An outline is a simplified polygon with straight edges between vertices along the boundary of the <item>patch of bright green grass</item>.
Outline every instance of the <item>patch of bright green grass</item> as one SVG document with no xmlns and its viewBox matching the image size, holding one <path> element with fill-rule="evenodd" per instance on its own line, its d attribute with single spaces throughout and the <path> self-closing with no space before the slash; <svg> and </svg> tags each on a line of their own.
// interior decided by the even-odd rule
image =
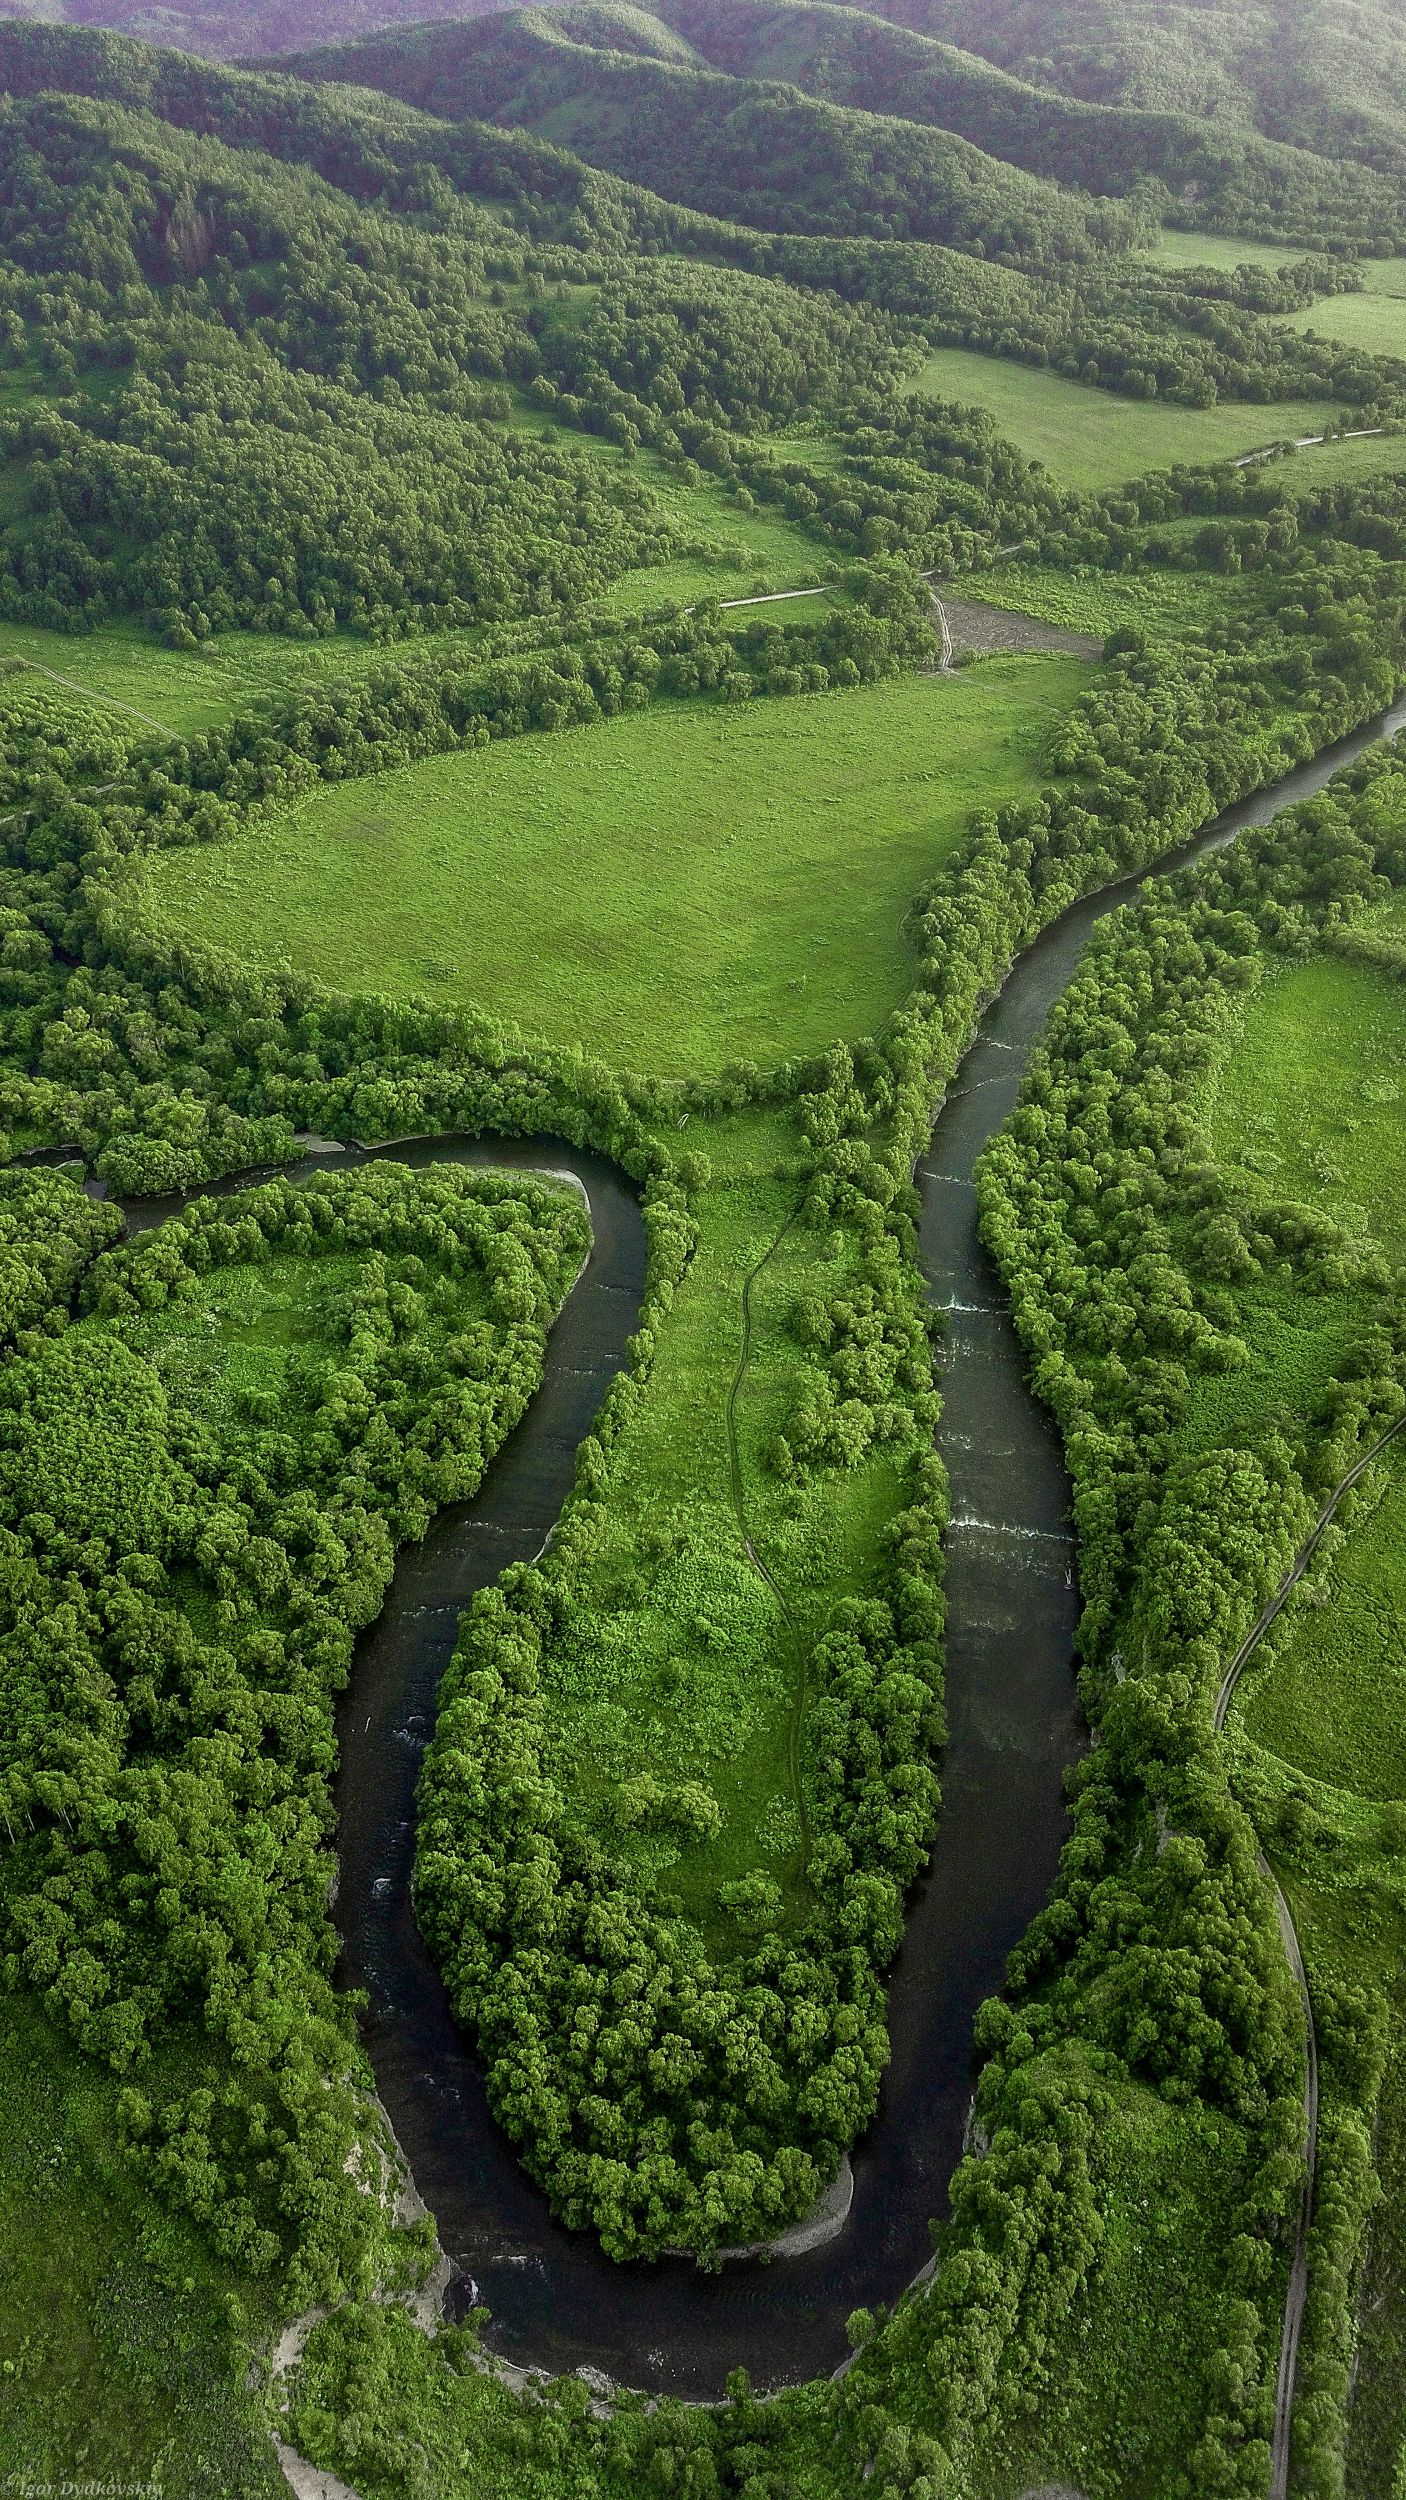
<svg viewBox="0 0 1406 2500">
<path fill-rule="evenodd" d="M 1321 1207 L 1350 1229 L 1388 1246 L 1406 1246 L 1406 1157 L 1402 1145 L 1406 1103 L 1406 990 L 1357 964 L 1324 953 L 1285 970 L 1273 969 L 1239 1006 L 1214 1090 L 1210 1129 L 1217 1160 L 1255 1172 L 1279 1197 L 1300 1199 Z"/>
<path fill-rule="evenodd" d="M 1316 1411 L 1341 1361 L 1359 1338 L 1373 1308 L 1370 1296 L 1348 1293 L 1310 1293 L 1297 1282 L 1276 1280 L 1241 1289 L 1236 1298 L 1236 1331 L 1248 1350 L 1249 1361 L 1230 1373 L 1193 1375 L 1191 1399 L 1177 1439 L 1182 1455 L 1244 1438 L 1255 1426 L 1279 1417 L 1291 1433 Z"/>
<path fill-rule="evenodd" d="M 1257 989 L 1227 1004 L 1214 1059 L 1198 1103 L 1214 1159 L 1273 1198 L 1301 1201 L 1327 1213 L 1350 1231 L 1391 1249 L 1406 1245 L 1406 1156 L 1402 1152 L 1402 1100 L 1406 1098 L 1406 990 L 1365 968 L 1323 952 L 1298 965 L 1271 963 Z M 1237 1371 L 1197 1375 L 1179 1444 L 1188 1451 L 1238 1437 L 1255 1421 L 1280 1412 L 1292 1429 L 1311 1416 L 1374 1306 L 1370 1292 L 1312 1291 L 1301 1278 L 1279 1275 L 1255 1281 L 1238 1291 L 1236 1326 L 1251 1359 Z"/>
<path fill-rule="evenodd" d="M 1368 259 L 1361 264 L 1361 273 L 1365 284 L 1378 294 L 1406 298 L 1406 257 L 1397 257 Z"/>
<path fill-rule="evenodd" d="M 1289 318 L 1290 326 L 1302 332 L 1310 331 L 1371 354 L 1406 359 L 1406 301 L 1400 293 L 1378 290 L 1369 286 L 1358 292 L 1327 297 Z"/>
<path fill-rule="evenodd" d="M 1253 1741 L 1314 1778 L 1381 1801 L 1406 1798 L 1406 1454 L 1394 1446 L 1380 1497 L 1366 1518 L 1359 1520 L 1315 1595 L 1323 1602 L 1299 1610 L 1269 1672 L 1250 1683 L 1243 1721 Z"/>
<path fill-rule="evenodd" d="M 176 1298 L 154 1310 L 125 1316 L 120 1323 L 122 1340 L 149 1363 L 173 1402 L 193 1407 L 222 1430 L 236 1430 L 241 1399 L 253 1393 L 269 1393 L 282 1400 L 290 1387 L 289 1370 L 294 1357 L 320 1374 L 333 1359 L 337 1341 L 328 1333 L 328 1321 L 340 1298 L 352 1290 L 365 1263 L 360 1255 L 327 1254 L 311 1257 L 273 1253 L 255 1263 L 218 1267 L 194 1281 Z M 70 1340 L 117 1323 L 92 1319 L 66 1332 Z M 480 1299 L 466 1279 L 468 1303 L 475 1309 Z"/>
<path fill-rule="evenodd" d="M 1343 437 L 1318 445 L 1307 445 L 1280 456 L 1267 466 L 1265 474 L 1271 477 L 1277 494 L 1296 498 L 1315 493 L 1328 484 L 1345 484 L 1406 466 L 1406 435 L 1398 431 L 1349 439 Z"/>
<path fill-rule="evenodd" d="M 1134 572 L 1107 572 L 1087 564 L 1069 570 L 1013 556 L 971 577 L 972 594 L 999 607 L 1040 618 L 1070 630 L 1103 634 L 1131 624 L 1168 636 L 1199 627 L 1246 597 L 1245 579 L 1149 565 Z"/>
<path fill-rule="evenodd" d="M 663 522 L 676 537 L 678 552 L 663 562 L 627 571 L 597 605 L 619 615 L 670 600 L 727 599 L 751 595 L 760 586 L 781 591 L 830 579 L 836 570 L 834 552 L 772 506 L 750 509 L 719 481 L 691 464 L 671 464 L 645 447 L 630 453 L 599 435 L 568 427 L 515 391 L 512 428 L 539 438 L 568 442 L 571 448 L 649 488 Z M 776 444 L 776 450 L 820 464 L 827 448 L 822 439 L 798 438 Z"/>
<path fill-rule="evenodd" d="M 989 663 L 951 679 L 908 677 L 844 693 L 733 705 L 667 703 L 580 730 L 532 735 L 320 791 L 258 818 L 236 843 L 163 855 L 133 877 L 131 906 L 172 936 L 198 935 L 266 962 L 286 962 L 338 988 L 472 1002 L 554 1043 L 579 1043 L 616 1065 L 668 1075 L 712 1072 L 738 1056 L 770 1064 L 873 1029 L 907 990 L 910 966 L 899 926 L 909 901 L 952 850 L 974 806 L 1002 803 L 1036 787 L 1047 733 L 1091 678 L 1087 662 L 1029 655 Z"/>
<path fill-rule="evenodd" d="M 1276 439 L 1323 431 L 1337 412 L 1325 402 L 1224 403 L 1208 409 L 1184 408 L 1165 401 L 1133 401 L 1039 370 L 962 349 L 942 349 L 929 356 L 911 387 L 930 396 L 987 407 L 1001 431 L 1066 487 L 1095 491 L 1154 469 L 1228 459 Z"/>
<path fill-rule="evenodd" d="M 215 2266 L 193 2231 L 152 2202 L 116 2142 L 114 2077 L 81 2056 L 24 1998 L 0 1996 L 0 2482 L 18 2489 L 164 2490 L 194 2500 L 277 2500 L 285 2492 L 258 2400 L 245 2384 L 251 2344 L 276 2323 L 240 2279 Z"/>
<path fill-rule="evenodd" d="M 194 650 L 172 649 L 136 625 L 114 624 L 80 637 L 0 620 L 0 664 L 13 657 L 29 664 L 21 683 L 31 683 L 57 707 L 79 705 L 138 742 L 155 729 L 183 738 L 220 723 L 250 704 L 304 686 L 333 682 L 423 655 L 468 655 L 481 635 L 474 630 L 434 635 L 387 646 L 348 633 L 304 640 L 251 632 L 230 633 Z"/>
<path fill-rule="evenodd" d="M 1206 267 L 1228 271 L 1246 263 L 1277 270 L 1302 256 L 1289 247 L 1253 241 L 1245 238 L 1163 228 L 1158 243 L 1145 257 L 1171 268 Z"/>
<path fill-rule="evenodd" d="M 802 1295 L 842 1293 L 851 1273 L 847 1253 L 794 1222 L 799 1187 L 783 1173 L 795 1136 L 774 1114 L 751 1112 L 699 1132 L 711 1175 L 697 1195 L 698 1247 L 661 1330 L 648 1387 L 617 1446 L 605 1509 L 581 1573 L 585 1590 L 548 1658 L 555 1779 L 607 1842 L 678 1895 L 716 1950 L 733 1951 L 744 1939 L 718 1898 L 720 1886 L 759 1873 L 777 1888 L 777 1915 L 805 1906 L 800 1744 L 805 1702 L 803 1660 L 843 1599 L 871 1585 L 884 1526 L 903 1501 L 899 1463 L 882 1452 L 855 1467 L 790 1484 L 776 1472 L 771 1455 L 790 1414 L 798 1352 L 791 1319 Z M 710 1790 L 723 1819 L 716 1833 L 690 1835 L 664 1812 L 633 1818 L 631 1783 L 643 1776 Z M 744 1284 L 753 1276 L 748 1360 L 742 1365 Z"/>
</svg>

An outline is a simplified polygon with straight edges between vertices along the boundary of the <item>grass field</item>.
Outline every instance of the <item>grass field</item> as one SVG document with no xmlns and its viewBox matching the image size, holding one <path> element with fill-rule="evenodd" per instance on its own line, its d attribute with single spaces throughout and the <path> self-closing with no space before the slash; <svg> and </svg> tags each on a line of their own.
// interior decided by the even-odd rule
<svg viewBox="0 0 1406 2500">
<path fill-rule="evenodd" d="M 616 1064 L 669 1076 L 711 1072 L 737 1056 L 772 1063 L 872 1029 L 905 992 L 909 969 L 899 925 L 908 901 L 950 851 L 974 805 L 1000 803 L 1037 785 L 1046 733 L 1091 678 L 1086 662 L 1018 656 L 944 679 L 912 677 L 840 694 L 728 706 L 668 704 L 578 731 L 530 735 L 477 754 L 443 757 L 364 782 L 335 785 L 257 821 L 236 844 L 160 857 L 128 887 L 134 907 L 175 936 L 200 935 L 268 962 L 287 962 L 339 988 L 474 1002 L 555 1043 L 580 1043 Z"/>
<path fill-rule="evenodd" d="M 1229 270 L 1246 263 L 1277 269 L 1300 257 L 1291 248 L 1242 238 L 1163 228 L 1157 245 L 1146 257 L 1171 268 L 1202 266 Z"/>
<path fill-rule="evenodd" d="M 986 602 L 1076 631 L 1103 634 L 1133 624 L 1167 636 L 1195 629 L 1244 599 L 1248 586 L 1242 578 L 1149 565 L 1135 571 L 1103 571 L 1089 564 L 1066 569 L 1013 556 L 971 577 L 971 591 Z"/>
<path fill-rule="evenodd" d="M 1277 492 L 1300 498 L 1330 483 L 1335 486 L 1406 466 L 1406 434 L 1398 431 L 1352 439 L 1340 439 L 1319 445 L 1309 445 L 1277 458 L 1268 468 Z"/>
<path fill-rule="evenodd" d="M 721 481 L 693 467 L 687 474 L 644 447 L 629 458 L 629 477 L 649 488 L 681 550 L 673 560 L 626 572 L 599 604 L 619 615 L 669 600 L 742 597 L 763 589 L 782 590 L 824 580 L 834 569 L 833 552 L 775 509 L 739 507 Z M 573 451 L 620 470 L 627 460 L 623 450 L 603 437 L 566 426 L 536 408 L 523 393 L 516 393 L 511 425 L 517 431 L 568 442 Z M 824 444 L 807 440 L 777 447 L 792 450 L 797 457 L 823 456 Z"/>
<path fill-rule="evenodd" d="M 900 1501 L 900 1474 L 892 1458 L 877 1454 L 856 1468 L 787 1486 L 768 1462 L 789 1413 L 797 1356 L 790 1315 L 803 1293 L 840 1293 L 847 1272 L 824 1239 L 798 1226 L 777 1241 L 798 1207 L 797 1185 L 783 1176 L 795 1132 L 774 1114 L 758 1111 L 707 1125 L 708 1183 L 696 1196 L 700 1243 L 662 1329 L 649 1386 L 618 1447 L 603 1521 L 584 1569 L 585 1592 L 549 1658 L 555 1777 L 604 1838 L 675 1891 L 716 1950 L 734 1951 L 741 1939 L 719 1887 L 759 1873 L 777 1888 L 777 1916 L 804 1906 L 803 1831 L 797 1785 L 804 1659 L 840 1598 L 860 1592 L 873 1577 L 879 1532 Z M 624 1821 L 629 1782 L 644 1774 L 703 1784 L 722 1810 L 721 1830 L 695 1841 Z M 732 1471 L 730 1401 L 745 1527 L 782 1594 L 780 1599 L 745 1551 Z M 748 1361 L 741 1372 L 744 1282 L 777 1243 L 752 1288 Z"/>
<path fill-rule="evenodd" d="M 1324 953 L 1289 968 L 1274 963 L 1258 988 L 1228 1008 L 1213 1069 L 1198 1102 L 1215 1160 L 1274 1198 L 1299 1201 L 1327 1212 L 1352 1233 L 1385 1246 L 1406 1245 L 1406 1157 L 1401 1144 L 1401 1102 L 1406 1096 L 1406 991 L 1363 968 Z M 1236 1438 L 1269 1412 L 1282 1413 L 1292 1428 L 1312 1414 L 1374 1307 L 1370 1292 L 1311 1290 L 1301 1278 L 1276 1275 L 1255 1280 L 1237 1293 L 1237 1327 L 1250 1359 L 1234 1371 L 1196 1375 L 1189 1412 L 1177 1440 L 1183 1452 Z"/>
<path fill-rule="evenodd" d="M 0 620 L 0 666 L 7 658 L 22 660 L 52 696 L 111 712 L 112 725 L 140 741 L 154 727 L 184 737 L 221 723 L 249 704 L 303 685 L 332 682 L 371 671 L 416 653 L 470 654 L 479 636 L 475 631 L 428 636 L 410 643 L 387 646 L 345 633 L 305 640 L 248 632 L 232 633 L 196 650 L 174 650 L 135 625 L 111 625 L 80 637 Z"/>
<path fill-rule="evenodd" d="M 1008 437 L 1068 488 L 1094 491 L 1158 468 L 1228 459 L 1274 439 L 1323 431 L 1337 412 L 1327 403 L 1224 404 L 1204 410 L 1120 398 L 1046 372 L 961 349 L 941 349 L 927 359 L 912 387 L 934 397 L 985 406 Z"/>
<path fill-rule="evenodd" d="M 1322 953 L 1288 971 L 1273 971 L 1241 1005 L 1215 1089 L 1211 1136 L 1217 1160 L 1255 1172 L 1279 1196 L 1301 1199 L 1325 1209 L 1349 1229 L 1406 1249 L 1406 1153 L 1403 1149 L 1403 1103 L 1406 1099 L 1406 991 L 1355 964 Z"/>
<path fill-rule="evenodd" d="M 1289 326 L 1302 332 L 1311 331 L 1371 354 L 1406 359 L 1406 295 L 1367 284 L 1362 291 L 1324 298 L 1304 311 L 1289 316 Z"/>
</svg>

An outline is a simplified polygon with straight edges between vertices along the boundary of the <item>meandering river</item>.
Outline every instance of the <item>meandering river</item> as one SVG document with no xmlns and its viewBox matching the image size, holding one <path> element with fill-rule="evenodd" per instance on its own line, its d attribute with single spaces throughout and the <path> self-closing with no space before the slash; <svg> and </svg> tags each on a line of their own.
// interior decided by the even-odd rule
<svg viewBox="0 0 1406 2500">
<path fill-rule="evenodd" d="M 613 1165 L 556 1141 L 431 1138 L 374 1150 L 420 1166 L 442 1161 L 571 1173 L 589 1196 L 595 1247 L 552 1332 L 543 1387 L 471 1503 L 441 1516 L 422 1545 L 401 1551 L 385 1611 L 363 1637 L 338 1717 L 341 1979 L 368 1996 L 365 2041 L 378 2089 L 455 2270 L 450 2305 L 489 2307 L 488 2345 L 507 2359 L 556 2371 L 588 2366 L 626 2385 L 712 2398 L 740 2363 L 760 2388 L 833 2370 L 843 2357 L 848 2313 L 894 2299 L 930 2256 L 929 2218 L 941 2213 L 970 2110 L 972 2019 L 1049 1888 L 1065 1829 L 1064 1774 L 1084 1743 L 1074 1695 L 1073 1642 L 1078 1604 L 1065 1472 L 1052 1422 L 1033 1397 L 1003 1294 L 976 1235 L 975 1162 L 1011 1109 L 1049 1010 L 1070 981 L 1096 922 L 1145 882 L 1137 877 L 1074 906 L 1027 950 L 986 1012 L 919 1163 L 922 1268 L 933 1300 L 948 1313 L 939 1446 L 950 1476 L 948 1716 L 941 1825 L 930 1868 L 915 1892 L 889 1995 L 892 2054 L 878 2114 L 854 2156 L 854 2200 L 842 2231 L 808 2255 L 729 2264 L 713 2275 L 684 2260 L 621 2268 L 590 2239 L 559 2228 L 490 2115 L 481 2078 L 414 1924 L 410 1903 L 416 1779 L 462 1607 L 509 1563 L 538 1553 L 572 1483 L 575 1452 L 635 1329 L 646 1255 L 639 1204 Z M 1150 875 L 1219 846 L 1321 788 L 1342 765 L 1406 724 L 1406 700 L 1227 816 Z M 299 1174 L 365 1158 L 349 1147 L 298 1167 Z M 170 1207 L 151 1202 L 128 1210 L 134 1226 L 160 1221 Z"/>
</svg>

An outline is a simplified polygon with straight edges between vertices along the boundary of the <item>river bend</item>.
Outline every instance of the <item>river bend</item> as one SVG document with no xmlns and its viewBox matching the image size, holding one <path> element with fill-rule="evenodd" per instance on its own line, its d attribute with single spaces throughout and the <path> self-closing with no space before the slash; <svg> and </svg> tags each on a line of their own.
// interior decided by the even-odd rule
<svg viewBox="0 0 1406 2500">
<path fill-rule="evenodd" d="M 892 2055 L 877 2116 L 854 2153 L 854 2201 L 842 2232 L 811 2253 L 704 2272 L 685 2259 L 624 2268 L 603 2257 L 594 2239 L 559 2227 L 489 2112 L 482 2079 L 414 1923 L 410 1902 L 416 1781 L 463 1606 L 507 1565 L 540 1551 L 573 1481 L 575 1454 L 635 1329 L 646 1264 L 637 1199 L 615 1166 L 558 1141 L 425 1139 L 374 1150 L 418 1166 L 444 1161 L 573 1174 L 589 1195 L 595 1246 L 552 1331 L 543 1386 L 471 1502 L 441 1515 L 421 1545 L 401 1550 L 385 1610 L 363 1636 L 338 1714 L 341 1980 L 367 1993 L 365 2043 L 379 2093 L 454 2267 L 451 2307 L 489 2306 L 488 2346 L 508 2360 L 563 2371 L 587 2366 L 625 2385 L 713 2398 L 739 2363 L 761 2389 L 836 2369 L 850 2311 L 892 2302 L 930 2257 L 929 2217 L 941 2213 L 970 2108 L 972 2020 L 1048 1891 L 1065 1831 L 1064 1775 L 1084 1744 L 1076 1703 L 1072 1650 L 1078 1605 L 1067 1480 L 1052 1420 L 1034 1398 L 1004 1296 L 976 1233 L 975 1162 L 1013 1107 L 1033 1049 L 1098 920 L 1146 881 L 1136 876 L 1074 906 L 1026 951 L 985 1013 L 919 1163 L 921 1265 L 932 1300 L 947 1313 L 938 1444 L 951 1478 L 947 1680 L 949 1722 L 940 1828 L 929 1871 L 915 1890 L 889 1996 Z M 1320 790 L 1335 771 L 1406 723 L 1404 700 L 1146 873 L 1162 874 Z M 364 1158 L 348 1147 L 298 1167 L 299 1174 Z M 170 1210 L 152 1203 L 129 1212 L 143 1226 Z"/>
</svg>

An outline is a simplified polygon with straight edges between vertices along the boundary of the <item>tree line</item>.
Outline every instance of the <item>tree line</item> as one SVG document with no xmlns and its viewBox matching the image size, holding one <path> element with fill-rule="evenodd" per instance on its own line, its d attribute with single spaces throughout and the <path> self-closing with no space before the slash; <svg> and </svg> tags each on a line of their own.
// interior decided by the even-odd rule
<svg viewBox="0 0 1406 2500">
<path fill-rule="evenodd" d="M 0 1815 L 8 1842 L 0 1900 L 4 1964 L 90 2052 L 127 2077 L 118 2116 L 156 2191 L 186 2205 L 225 2257 L 258 2274 L 276 2268 L 294 2298 L 326 2297 L 370 2280 L 381 2209 L 356 2183 L 368 2115 L 350 2005 L 331 1986 L 332 1698 L 347 1678 L 355 1632 L 380 1610 L 399 1542 L 422 1536 L 437 1509 L 468 1496 L 538 1384 L 549 1322 L 584 1255 L 589 1229 L 577 1198 L 530 1179 L 385 1164 L 198 1200 L 160 1227 L 123 1242 L 121 1218 L 56 1172 L 0 1174 L 0 1303 L 8 1329 L 0 1375 Z M 302 1292 L 308 1313 L 281 1361 L 275 1340 L 260 1373 L 232 1391 L 199 1351 L 228 1296 L 271 1271 L 280 1301 Z M 202 2039 L 205 2059 L 186 2083 L 150 2054 L 180 2028 Z M 195 1355 L 164 1362 L 183 1321 Z"/>
</svg>

